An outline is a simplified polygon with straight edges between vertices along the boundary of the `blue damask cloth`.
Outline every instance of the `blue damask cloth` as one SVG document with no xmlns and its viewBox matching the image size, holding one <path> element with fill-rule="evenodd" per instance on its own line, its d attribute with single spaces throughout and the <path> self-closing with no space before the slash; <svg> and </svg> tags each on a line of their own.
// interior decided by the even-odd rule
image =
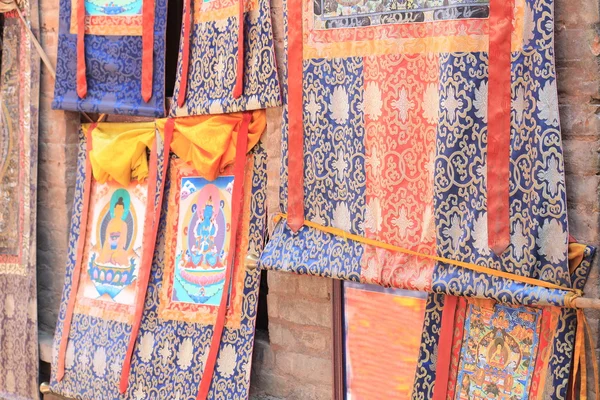
<svg viewBox="0 0 600 400">
<path fill-rule="evenodd" d="M 118 32 L 107 35 L 102 35 L 89 33 L 85 35 L 85 54 L 87 86 L 87 96 L 82 100 L 77 93 L 77 35 L 71 32 L 72 0 L 60 0 L 60 14 L 57 71 L 54 98 L 52 105 L 53 109 L 94 113 L 118 114 L 136 116 L 161 117 L 165 115 L 165 91 L 164 87 L 167 7 L 167 0 L 156 0 L 155 7 L 152 96 L 148 102 L 144 101 L 141 94 L 142 60 L 142 37 L 139 33 L 135 35 L 119 35 Z"/>
</svg>

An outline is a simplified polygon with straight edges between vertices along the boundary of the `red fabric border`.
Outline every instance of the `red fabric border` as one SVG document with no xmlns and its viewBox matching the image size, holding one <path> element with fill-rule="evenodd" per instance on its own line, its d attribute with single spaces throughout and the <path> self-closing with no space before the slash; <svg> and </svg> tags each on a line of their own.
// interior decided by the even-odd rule
<svg viewBox="0 0 600 400">
<path fill-rule="evenodd" d="M 183 107 L 186 99 L 187 87 L 189 70 L 190 46 L 190 34 L 192 21 L 191 0 L 185 0 L 183 17 L 182 58 L 182 70 L 180 78 L 180 83 L 177 101 L 178 107 Z"/>
<path fill-rule="evenodd" d="M 209 350 L 196 399 L 199 400 L 204 400 L 208 397 L 218 353 L 220 348 L 221 338 L 224 327 L 231 280 L 237 246 L 236 242 L 239 223 L 241 213 L 244 182 L 244 174 L 248 141 L 248 128 L 252 115 L 250 112 L 244 112 L 237 138 L 236 153 L 234 165 L 234 184 L 232 196 L 231 239 L 230 251 L 228 255 L 226 275 L 221 299 L 215 324 L 213 328 L 213 334 Z"/>
<path fill-rule="evenodd" d="M 150 188 L 147 199 L 146 210 L 146 219 L 144 223 L 144 235 L 142 245 L 143 250 L 140 271 L 140 275 L 138 279 L 138 288 L 136 296 L 135 311 L 130 338 L 122 368 L 119 387 L 120 393 L 124 394 L 127 389 L 132 356 L 141 324 L 146 294 L 151 271 L 152 264 L 161 212 L 163 195 L 169 157 L 170 145 L 173 131 L 174 121 L 170 118 L 165 124 L 162 175 L 163 177 L 159 191 L 158 204 L 155 210 L 155 199 L 157 187 L 157 164 L 158 155 L 155 143 L 151 152 L 150 163 L 151 167 L 149 175 Z"/>
<path fill-rule="evenodd" d="M 436 376 L 433 394 L 433 400 L 445 400 L 447 396 L 448 386 L 452 356 L 453 341 L 455 317 L 459 298 L 455 296 L 446 295 L 442 316 L 438 346 L 436 370 Z"/>
<path fill-rule="evenodd" d="M 304 187 L 303 154 L 303 37 L 302 0 L 288 0 L 288 7 L 288 122 L 289 126 L 288 133 L 288 225 L 294 232 L 298 231 L 304 222 Z"/>
<path fill-rule="evenodd" d="M 71 290 L 68 296 L 66 315 L 63 323 L 63 327 L 58 356 L 56 376 L 58 383 L 63 379 L 65 371 L 65 355 L 69 337 L 71 323 L 79 286 L 82 262 L 86 239 L 92 179 L 92 169 L 89 154 L 93 147 L 92 138 L 92 133 L 98 123 L 91 123 L 86 134 L 86 155 L 85 178 L 83 193 L 82 198 L 83 203 L 80 222 L 76 256 L 72 279 Z"/>
<path fill-rule="evenodd" d="M 510 149 L 510 136 L 511 122 L 510 118 L 511 104 L 511 45 L 513 1 L 501 0 L 491 0 L 490 5 L 489 27 L 490 25 L 489 46 L 488 115 L 487 189 L 488 193 L 487 203 L 488 213 L 488 239 L 489 247 L 499 256 L 510 244 L 509 207 Z"/>
<path fill-rule="evenodd" d="M 79 98 L 85 98 L 87 94 L 86 66 L 85 61 L 85 21 L 86 17 L 85 12 L 85 0 L 78 0 L 77 3 L 77 66 L 76 87 Z"/>
<path fill-rule="evenodd" d="M 142 97 L 145 102 L 147 102 L 152 98 L 153 75 L 153 61 L 154 39 L 155 8 L 155 4 L 153 0 L 143 0 L 142 36 L 142 69 L 141 92 Z"/>
<path fill-rule="evenodd" d="M 237 99 L 242 95 L 243 91 L 244 62 L 244 20 L 245 18 L 244 13 L 245 9 L 244 0 L 238 0 L 239 7 L 239 11 L 238 18 L 239 22 L 238 39 L 238 52 L 237 56 L 236 79 L 235 84 L 233 92 L 233 97 Z"/>
</svg>

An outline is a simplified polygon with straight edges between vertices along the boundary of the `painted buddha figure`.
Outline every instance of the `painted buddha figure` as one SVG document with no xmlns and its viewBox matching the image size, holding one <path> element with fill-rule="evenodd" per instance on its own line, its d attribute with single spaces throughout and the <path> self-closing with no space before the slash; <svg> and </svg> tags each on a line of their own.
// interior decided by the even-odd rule
<svg viewBox="0 0 600 400">
<path fill-rule="evenodd" d="M 125 208 L 123 197 L 119 197 L 113 207 L 112 217 L 108 223 L 103 240 L 103 244 L 97 262 L 100 264 L 110 264 L 124 266 L 129 266 L 129 258 L 131 251 L 126 247 L 128 232 L 128 227 L 126 223 L 123 219 Z"/>
<path fill-rule="evenodd" d="M 197 266 L 203 264 L 213 267 L 217 264 L 218 260 L 217 249 L 215 243 L 215 237 L 218 231 L 218 226 L 216 223 L 216 218 L 217 214 L 214 209 L 212 198 L 212 196 L 208 198 L 208 199 L 201 213 L 199 213 L 199 218 L 194 230 L 195 236 L 195 244 L 192 249 L 191 260 L 193 264 Z"/>
<path fill-rule="evenodd" d="M 508 363 L 509 352 L 507 344 L 501 331 L 496 332 L 496 337 L 489 348 L 488 353 L 488 361 L 490 366 L 503 370 Z"/>
</svg>

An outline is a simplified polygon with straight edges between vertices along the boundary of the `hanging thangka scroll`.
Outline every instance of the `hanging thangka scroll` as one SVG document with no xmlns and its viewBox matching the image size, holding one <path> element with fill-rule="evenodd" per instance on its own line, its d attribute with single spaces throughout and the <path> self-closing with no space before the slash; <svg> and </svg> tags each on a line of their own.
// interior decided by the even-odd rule
<svg viewBox="0 0 600 400">
<path fill-rule="evenodd" d="M 268 108 L 281 105 L 281 96 L 275 56 L 270 6 L 269 0 L 184 0 L 182 35 L 178 63 L 176 86 L 170 113 L 171 116 L 182 116 L 227 113 Z"/>
<path fill-rule="evenodd" d="M 165 158 L 154 183 L 149 182 L 145 191 L 136 183 L 127 196 L 121 192 L 96 199 L 92 190 L 90 216 L 103 215 L 122 199 L 130 211 L 138 193 L 147 198 L 153 184 L 158 189 L 149 205 L 161 207 L 160 220 L 154 223 L 154 235 L 132 247 L 133 254 L 127 256 L 127 261 L 133 261 L 138 253 L 154 255 L 150 264 L 142 263 L 129 286 L 115 293 L 102 293 L 97 289 L 120 287 L 125 274 L 111 265 L 111 271 L 102 271 L 94 264 L 101 255 L 88 257 L 89 265 L 81 275 L 70 332 L 66 335 L 67 301 L 74 288 L 75 270 L 70 266 L 56 337 L 56 348 L 64 348 L 64 377 L 60 378 L 61 352 L 55 358 L 51 387 L 54 392 L 83 399 L 144 398 L 205 398 L 209 396 L 228 398 L 246 398 L 248 394 L 259 276 L 255 265 L 247 266 L 246 258 L 256 259 L 262 249 L 266 224 L 265 196 L 266 184 L 266 156 L 258 141 L 267 124 L 264 111 L 248 113 L 182 118 L 156 121 L 157 139 L 164 138 L 164 152 L 158 152 L 159 160 L 169 147 L 173 154 Z M 120 239 L 133 237 L 126 220 L 116 215 L 104 217 L 100 225 L 88 229 L 88 247 L 93 248 L 95 232 L 106 232 L 108 241 L 115 240 L 117 249 L 121 250 Z M 108 311 L 98 302 L 120 300 L 129 299 L 141 308 L 133 310 L 127 305 L 116 305 L 122 310 Z M 151 225 L 140 225 L 135 237 L 144 236 Z M 150 214 L 144 207 L 135 210 L 138 220 Z M 114 234 L 108 228 L 113 222 L 123 229 Z M 107 253 L 117 263 L 115 252 L 108 249 Z M 88 280 L 92 282 L 86 292 L 82 284 Z M 78 183 L 80 189 L 84 182 L 83 171 Z M 156 247 L 145 247 L 156 238 Z M 144 274 L 146 282 L 139 282 Z M 160 188 L 164 184 L 164 197 Z"/>
<path fill-rule="evenodd" d="M 0 113 L 0 202 L 3 206 L 0 212 L 0 399 L 38 399 L 38 358 L 36 261 L 37 147 L 39 76 L 39 59 L 25 25 L 20 19 L 17 10 L 3 13 L 3 22 L 1 46 Z M 28 21 L 33 32 L 38 30 L 37 1 L 25 1 L 19 3 L 23 17 Z"/>
<path fill-rule="evenodd" d="M 566 398 L 568 389 L 566 382 L 570 369 L 575 338 L 574 331 L 575 311 L 556 307 L 530 307 L 497 303 L 489 300 L 437 295 L 397 289 L 388 289 L 378 286 L 344 282 L 344 347 L 345 397 L 410 399 L 414 398 L 443 400 L 490 398 L 525 399 Z M 572 278 L 576 287 L 582 287 L 590 270 L 593 248 L 578 244 L 570 244 Z M 416 329 L 405 329 L 409 325 Z"/>
<path fill-rule="evenodd" d="M 57 68 L 53 108 L 74 111 L 159 117 L 164 115 L 165 44 L 167 8 L 167 0 L 116 0 L 108 2 L 100 0 L 61 0 Z"/>
<path fill-rule="evenodd" d="M 261 258 L 261 267 L 440 294 L 429 296 L 424 326 L 431 326 L 446 308 L 444 294 L 495 300 L 503 305 L 468 304 L 475 325 L 500 313 L 499 307 L 540 307 L 570 305 L 575 286 L 568 263 L 568 236 L 565 182 L 558 113 L 554 56 L 552 1 L 458 1 L 446 4 L 417 1 L 395 5 L 358 1 L 287 0 L 287 101 L 283 113 L 281 217 Z M 574 311 L 553 312 L 549 320 L 541 312 L 524 310 L 536 335 L 526 341 L 539 340 L 550 331 L 546 322 L 557 317 L 561 337 L 548 338 L 551 347 L 566 337 L 574 337 Z M 413 396 L 431 397 L 436 364 L 418 369 Z M 569 372 L 553 375 L 554 387 L 566 390 Z M 573 346 L 554 346 L 553 350 L 566 353 L 565 363 L 573 357 Z M 438 342 L 423 338 L 422 351 Z M 510 309 L 502 314 L 509 319 L 521 312 Z M 472 333 L 475 341 L 481 341 L 486 332 Z M 424 335 L 437 332 L 425 328 Z"/>
</svg>

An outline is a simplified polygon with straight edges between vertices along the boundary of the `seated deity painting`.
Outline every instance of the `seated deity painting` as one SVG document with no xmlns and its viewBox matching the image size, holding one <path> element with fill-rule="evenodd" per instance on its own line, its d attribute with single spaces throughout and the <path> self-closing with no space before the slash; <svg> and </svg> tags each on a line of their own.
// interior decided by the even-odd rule
<svg viewBox="0 0 600 400">
<path fill-rule="evenodd" d="M 82 276 L 83 297 L 128 305 L 134 304 L 136 289 L 136 281 L 140 267 L 145 209 L 147 193 L 147 185 L 134 183 L 125 188 L 113 183 L 95 184 L 93 186 L 89 218 L 88 222 L 87 261 L 84 265 Z"/>
<path fill-rule="evenodd" d="M 467 317 L 465 323 L 465 333 L 457 382 L 458 399 L 527 399 L 532 378 L 539 342 L 539 328 L 541 309 L 497 305 L 488 307 L 484 305 L 471 305 L 467 311 Z"/>
<path fill-rule="evenodd" d="M 199 177 L 183 177 L 181 183 L 181 189 L 179 201 L 179 217 L 172 297 L 172 301 L 215 306 L 219 304 L 225 279 L 230 238 L 231 224 L 231 196 L 233 185 L 234 176 L 222 176 L 213 181 L 208 181 Z"/>
</svg>

